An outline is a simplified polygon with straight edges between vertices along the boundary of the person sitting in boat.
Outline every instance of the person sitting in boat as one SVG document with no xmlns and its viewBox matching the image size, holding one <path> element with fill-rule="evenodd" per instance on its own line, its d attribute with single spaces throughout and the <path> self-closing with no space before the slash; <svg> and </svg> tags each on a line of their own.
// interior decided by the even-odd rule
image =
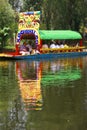
<svg viewBox="0 0 87 130">
<path fill-rule="evenodd" d="M 44 49 L 48 48 L 48 45 L 46 44 L 44 44 L 43 43 L 42 48 L 46 48 Z"/>
<path fill-rule="evenodd" d="M 50 49 L 51 47 L 52 49 L 57 47 L 56 46 L 55 44 L 56 44 L 54 40 L 53 39 L 50 45 Z"/>
<path fill-rule="evenodd" d="M 64 48 L 64 46 L 62 42 L 60 42 L 60 48 Z"/>
<path fill-rule="evenodd" d="M 59 41 L 56 41 L 56 48 L 60 48 L 60 46 Z"/>
<path fill-rule="evenodd" d="M 64 44 L 64 48 L 68 48 L 70 47 L 66 44 Z"/>
<path fill-rule="evenodd" d="M 26 42 L 24 42 L 20 47 L 20 54 L 23 55 L 29 55 L 30 54 L 28 50 L 27 51 Z"/>
<path fill-rule="evenodd" d="M 40 54 L 39 50 L 35 49 L 32 49 L 32 51 L 31 55 L 38 54 Z"/>
</svg>

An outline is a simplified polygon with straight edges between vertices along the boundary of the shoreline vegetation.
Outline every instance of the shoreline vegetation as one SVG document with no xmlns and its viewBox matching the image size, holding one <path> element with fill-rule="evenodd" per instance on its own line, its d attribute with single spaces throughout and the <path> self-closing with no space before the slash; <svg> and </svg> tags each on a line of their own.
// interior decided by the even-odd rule
<svg viewBox="0 0 87 130">
<path fill-rule="evenodd" d="M 2 48 L 0 48 L 0 52 L 2 53 L 3 52 L 15 52 L 15 46 L 13 45 L 8 45 Z"/>
</svg>

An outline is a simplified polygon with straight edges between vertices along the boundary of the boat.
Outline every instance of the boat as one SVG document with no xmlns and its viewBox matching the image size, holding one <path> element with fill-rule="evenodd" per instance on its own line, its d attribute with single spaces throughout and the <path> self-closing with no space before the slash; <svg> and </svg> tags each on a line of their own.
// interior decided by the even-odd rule
<svg viewBox="0 0 87 130">
<path fill-rule="evenodd" d="M 20 13 L 19 20 L 18 32 L 17 35 L 15 47 L 15 52 L 9 52 L 1 53 L 0 55 L 0 59 L 13 60 L 26 60 L 24 59 L 32 60 L 47 59 L 54 58 L 69 57 L 82 56 L 86 56 L 87 54 L 85 47 L 84 45 L 83 47 L 83 42 L 81 34 L 78 32 L 70 30 L 41 30 L 39 29 L 40 23 L 40 11 L 33 11 L 31 12 L 24 12 Z M 27 40 L 25 39 L 30 40 L 28 39 L 32 40 L 32 38 L 35 42 L 35 47 L 36 45 L 35 51 L 36 49 L 40 52 L 39 53 L 27 54 L 24 55 L 20 54 L 19 49 L 20 45 L 22 40 Z M 66 42 L 69 41 L 68 47 L 58 48 L 43 48 L 43 45 L 44 41 L 45 41 L 47 45 L 51 40 L 58 41 L 62 41 Z M 71 43 L 71 41 L 75 42 L 76 45 L 72 46 Z M 76 44 L 77 42 L 78 44 L 78 45 Z"/>
<path fill-rule="evenodd" d="M 41 54 L 27 55 L 22 55 L 24 56 L 20 55 L 14 55 L 10 53 L 11 54 L 6 54 L 4 53 L 0 55 L 0 60 L 43 60 L 46 59 L 44 60 L 48 59 L 46 60 L 51 59 L 64 58 L 70 57 L 69 58 L 73 57 L 77 57 L 86 56 L 87 54 L 87 52 L 67 52 L 65 53 L 55 53 Z"/>
</svg>

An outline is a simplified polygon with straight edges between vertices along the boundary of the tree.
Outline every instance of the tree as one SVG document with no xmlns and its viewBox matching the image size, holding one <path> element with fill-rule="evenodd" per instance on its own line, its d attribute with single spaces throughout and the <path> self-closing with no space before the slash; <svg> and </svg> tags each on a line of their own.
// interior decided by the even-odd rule
<svg viewBox="0 0 87 130">
<path fill-rule="evenodd" d="M 11 27 L 14 20 L 14 12 L 11 7 L 6 0 L 0 0 L 0 18 L 1 16 L 0 23 L 0 28 L 2 28 L 6 26 L 10 26 Z M 2 3 L 2 1 L 3 1 L 3 2 Z"/>
<path fill-rule="evenodd" d="M 78 31 L 81 23 L 83 22 L 83 24 L 86 16 L 85 13 L 86 15 L 85 11 L 86 13 L 86 9 L 85 2 L 82 0 L 74 0 L 76 1 L 72 0 L 68 0 L 67 3 L 67 12 L 66 19 L 67 17 L 67 22 L 70 28 Z"/>
<path fill-rule="evenodd" d="M 4 44 L 1 46 L 7 45 L 5 44 L 8 38 L 11 38 L 16 29 L 15 14 L 7 0 L 0 0 L 0 19 L 1 17 L 0 22 L 0 40 L 1 44 Z M 9 34 L 10 35 L 7 34 L 8 32 Z M 11 31 L 8 31 L 9 30 Z"/>
<path fill-rule="evenodd" d="M 42 5 L 43 0 L 24 0 L 24 11 L 28 11 L 32 10 L 35 11 L 41 11 Z"/>
<path fill-rule="evenodd" d="M 13 9 L 14 10 L 20 12 L 22 9 L 23 4 L 23 0 L 8 0 L 8 1 L 11 5 Z"/>
<path fill-rule="evenodd" d="M 10 28 L 5 27 L 2 29 L 0 29 L 0 42 L 2 43 L 1 46 L 3 48 L 5 44 L 5 42 L 8 38 L 9 36 Z"/>
<path fill-rule="evenodd" d="M 78 32 L 81 23 L 84 23 L 85 19 L 87 16 L 87 11 L 86 6 L 87 8 L 87 4 L 86 0 L 60 0 L 62 1 L 58 0 L 44 0 L 43 4 L 42 8 L 43 6 L 43 16 L 44 14 L 43 19 L 44 19 L 43 21 L 45 22 L 47 30 L 48 29 L 68 29 L 77 30 Z"/>
</svg>

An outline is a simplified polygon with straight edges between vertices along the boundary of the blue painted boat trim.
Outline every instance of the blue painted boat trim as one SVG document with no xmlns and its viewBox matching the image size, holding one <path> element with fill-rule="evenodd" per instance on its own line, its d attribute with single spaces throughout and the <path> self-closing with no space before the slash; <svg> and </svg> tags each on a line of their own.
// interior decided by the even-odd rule
<svg viewBox="0 0 87 130">
<path fill-rule="evenodd" d="M 8 60 L 6 59 L 11 60 L 27 60 L 25 59 L 32 60 L 39 60 L 43 59 L 41 60 L 48 59 L 54 59 L 59 58 L 72 57 L 82 56 L 86 56 L 87 54 L 87 52 L 66 52 L 64 53 L 51 53 L 47 54 L 49 53 L 46 54 L 42 54 L 30 55 L 18 56 L 20 55 L 9 57 L 10 56 L 6 57 L 0 57 L 0 59 L 4 58 L 4 59 Z"/>
</svg>

